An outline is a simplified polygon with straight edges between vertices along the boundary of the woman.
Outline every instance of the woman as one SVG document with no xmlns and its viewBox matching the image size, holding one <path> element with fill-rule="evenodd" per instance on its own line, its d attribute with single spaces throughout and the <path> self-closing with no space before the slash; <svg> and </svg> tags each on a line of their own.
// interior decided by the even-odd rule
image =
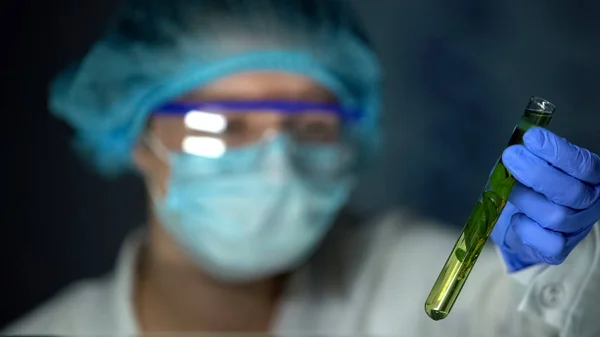
<svg viewBox="0 0 600 337">
<path fill-rule="evenodd" d="M 136 0 L 129 2 L 107 34 L 78 65 L 63 73 L 52 86 L 51 109 L 76 129 L 78 148 L 102 174 L 114 175 L 133 168 L 145 177 L 151 208 L 148 227 L 132 235 L 125 243 L 114 273 L 105 278 L 77 283 L 6 330 L 13 334 L 95 334 L 128 335 L 156 332 L 292 332 L 334 334 L 378 334 L 428 336 L 592 336 L 600 330 L 595 303 L 600 300 L 599 235 L 595 223 L 600 217 L 600 158 L 542 129 L 533 129 L 525 136 L 525 145 L 513 147 L 504 152 L 504 163 L 520 182 L 492 235 L 502 258 L 485 250 L 449 318 L 435 323 L 423 313 L 423 303 L 455 239 L 455 234 L 403 211 L 393 211 L 358 227 L 335 219 L 351 193 L 357 174 L 370 160 L 377 147 L 380 74 L 375 56 L 349 9 L 337 1 L 244 1 Z"/>
</svg>

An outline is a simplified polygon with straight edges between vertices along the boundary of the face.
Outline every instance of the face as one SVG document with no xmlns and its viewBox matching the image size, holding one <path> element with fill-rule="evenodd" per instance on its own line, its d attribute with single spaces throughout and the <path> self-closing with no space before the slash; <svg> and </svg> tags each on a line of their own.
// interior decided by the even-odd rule
<svg viewBox="0 0 600 337">
<path fill-rule="evenodd" d="M 351 157 L 342 145 L 342 117 L 334 95 L 316 82 L 299 75 L 275 72 L 251 72 L 224 78 L 175 99 L 152 112 L 144 137 L 135 151 L 135 163 L 144 175 L 153 205 L 152 231 L 155 245 L 179 262 L 190 261 L 217 279 L 238 282 L 255 280 L 289 270 L 306 259 L 327 233 L 337 212 L 344 204 L 353 185 L 353 177 L 342 169 Z M 223 152 L 219 154 L 197 153 L 220 148 Z M 286 137 L 272 137 L 281 133 Z"/>
<path fill-rule="evenodd" d="M 317 82 L 301 75 L 279 72 L 249 72 L 234 75 L 217 80 L 197 90 L 188 93 L 172 100 L 176 102 L 196 102 L 230 100 L 263 100 L 298 101 L 320 103 L 333 103 L 337 100 L 332 93 Z M 235 114 L 227 117 L 227 129 L 223 136 L 228 146 L 234 147 L 243 146 L 264 136 L 264 130 L 277 131 L 288 127 L 289 118 L 277 112 L 259 111 L 250 113 Z M 169 166 L 141 141 L 134 151 L 134 161 L 139 171 L 143 173 L 149 188 L 160 196 L 166 195 L 169 172 Z M 335 136 L 340 124 L 335 115 L 319 113 L 307 113 L 295 117 L 293 130 L 289 130 L 296 136 L 316 142 L 323 142 Z M 150 119 L 148 131 L 167 149 L 176 149 L 181 147 L 183 135 L 187 132 L 183 117 L 175 116 L 155 116 Z"/>
</svg>

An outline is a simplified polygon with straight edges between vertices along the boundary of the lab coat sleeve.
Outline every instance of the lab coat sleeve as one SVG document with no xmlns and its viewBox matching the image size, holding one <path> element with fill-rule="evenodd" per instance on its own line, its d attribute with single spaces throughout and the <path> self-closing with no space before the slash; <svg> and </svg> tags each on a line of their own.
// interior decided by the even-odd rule
<svg viewBox="0 0 600 337">
<path fill-rule="evenodd" d="M 600 221 L 594 227 L 590 234 L 574 249 L 563 264 L 556 266 L 538 266 L 511 274 L 512 281 L 523 289 L 523 296 L 519 299 L 518 312 L 535 317 L 556 329 L 561 337 L 600 337 L 600 310 L 598 306 L 600 302 Z"/>
<path fill-rule="evenodd" d="M 446 320 L 460 318 L 469 326 L 467 336 L 500 336 L 523 337 L 527 336 L 546 337 L 600 337 L 600 311 L 597 305 L 600 301 L 600 225 L 596 224 L 588 237 L 578 245 L 560 266 L 536 266 L 517 273 L 508 274 L 500 257 L 491 249 L 481 255 L 452 312 Z"/>
<path fill-rule="evenodd" d="M 0 335 L 21 336 L 31 336 L 40 335 L 51 336 L 116 335 L 114 331 L 116 324 L 112 314 L 113 308 L 109 285 L 99 279 L 93 280 L 80 281 L 65 288 L 54 297 L 16 321 L 0 330 Z"/>
<path fill-rule="evenodd" d="M 578 245 L 563 264 L 546 268 L 536 267 L 520 273 L 508 274 L 490 242 L 481 254 L 462 290 L 449 316 L 441 321 L 433 321 L 425 314 L 423 305 L 458 236 L 458 232 L 437 223 L 398 215 L 387 221 L 391 223 L 402 223 L 397 232 L 384 235 L 397 243 L 379 260 L 385 267 L 379 281 L 373 283 L 374 292 L 367 310 L 368 317 L 365 331 L 372 335 L 393 335 L 401 331 L 403 335 L 456 337 L 461 336 L 496 337 L 600 337 L 600 312 L 595 308 L 600 299 L 600 237 L 598 225 L 584 241 Z"/>
<path fill-rule="evenodd" d="M 463 288 L 449 316 L 441 321 L 434 321 L 427 316 L 424 309 L 426 299 L 460 232 L 451 227 L 414 217 L 399 215 L 390 219 L 390 223 L 397 222 L 403 224 L 396 235 L 392 234 L 385 235 L 397 242 L 384 257 L 379 259 L 385 266 L 383 274 L 379 281 L 373 284 L 375 291 L 368 309 L 367 335 L 396 335 L 400 330 L 402 335 L 411 336 L 427 336 L 464 337 L 468 336 L 487 337 L 556 337 L 552 334 L 555 329 L 528 317 L 522 319 L 517 310 L 518 300 L 523 297 L 522 287 L 512 280 L 504 270 L 502 262 L 498 259 L 491 245 L 486 246 Z M 527 333 L 535 330 L 534 334 Z"/>
</svg>

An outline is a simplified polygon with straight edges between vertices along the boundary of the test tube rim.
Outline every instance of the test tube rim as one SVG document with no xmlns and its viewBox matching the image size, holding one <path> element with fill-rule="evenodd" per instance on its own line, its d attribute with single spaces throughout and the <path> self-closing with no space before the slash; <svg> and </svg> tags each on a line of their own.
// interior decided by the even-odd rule
<svg viewBox="0 0 600 337">
<path fill-rule="evenodd" d="M 549 114 L 550 115 L 554 113 L 556 109 L 556 107 L 553 103 L 546 99 L 539 96 L 531 96 L 531 97 L 527 106 L 527 110 L 539 113 Z M 541 102 L 545 104 L 545 108 L 536 108 L 539 107 L 539 102 Z"/>
</svg>

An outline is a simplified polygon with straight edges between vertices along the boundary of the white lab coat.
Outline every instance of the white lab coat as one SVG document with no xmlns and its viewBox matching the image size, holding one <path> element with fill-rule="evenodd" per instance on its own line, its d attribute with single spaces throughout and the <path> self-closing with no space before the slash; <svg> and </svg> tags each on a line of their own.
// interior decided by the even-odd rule
<svg viewBox="0 0 600 337">
<path fill-rule="evenodd" d="M 431 321 L 424 312 L 424 302 L 457 237 L 457 232 L 437 224 L 417 219 L 402 211 L 393 211 L 364 226 L 341 228 L 307 266 L 296 272 L 285 295 L 273 329 L 276 334 L 310 333 L 335 336 L 366 335 L 453 337 L 475 336 L 479 337 L 528 336 L 600 337 L 600 237 L 598 224 L 587 239 L 575 249 L 561 266 L 531 268 L 513 275 L 508 274 L 493 248 L 488 247 L 481 256 L 449 317 L 441 321 Z M 133 235 L 124 244 L 115 271 L 104 278 L 80 282 L 69 287 L 53 299 L 6 329 L 7 334 L 83 336 L 87 335 L 126 336 L 139 335 L 132 303 L 133 268 L 141 235 Z"/>
</svg>

